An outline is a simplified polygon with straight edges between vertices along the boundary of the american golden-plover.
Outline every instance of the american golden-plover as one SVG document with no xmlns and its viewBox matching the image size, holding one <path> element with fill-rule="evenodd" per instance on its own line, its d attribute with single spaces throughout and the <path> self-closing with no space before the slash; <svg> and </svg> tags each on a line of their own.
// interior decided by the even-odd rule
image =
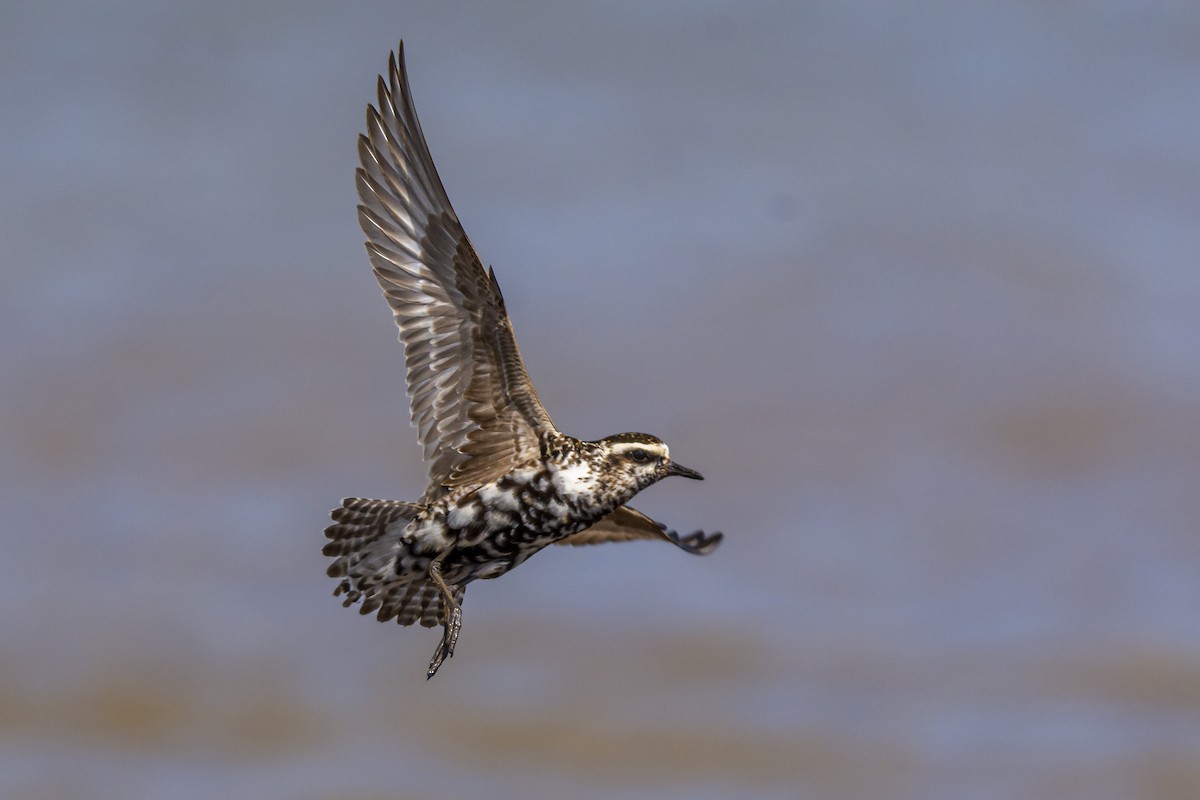
<svg viewBox="0 0 1200 800">
<path fill-rule="evenodd" d="M 505 574 L 550 543 L 577 545 L 645 539 L 665 540 L 692 554 L 709 554 L 720 544 L 722 533 L 679 535 L 625 504 L 639 492 L 668 475 L 702 480 L 702 475 L 673 461 L 666 443 L 645 433 L 623 433 L 591 442 L 560 433 L 541 404 L 526 371 L 494 272 L 484 269 L 454 211 L 432 161 L 412 101 L 401 46 L 389 59 L 388 78 L 378 77 L 377 106 L 367 106 L 367 134 L 359 136 L 358 211 L 374 273 L 393 312 L 405 352 L 411 413 L 428 466 L 430 484 L 419 502 L 347 498 L 333 513 L 323 553 L 334 560 L 327 573 L 340 581 L 334 594 L 385 622 L 394 618 L 402 625 L 444 626 L 444 634 L 427 670 L 430 678 L 453 652 L 461 626 L 461 604 L 467 583 Z"/>
</svg>

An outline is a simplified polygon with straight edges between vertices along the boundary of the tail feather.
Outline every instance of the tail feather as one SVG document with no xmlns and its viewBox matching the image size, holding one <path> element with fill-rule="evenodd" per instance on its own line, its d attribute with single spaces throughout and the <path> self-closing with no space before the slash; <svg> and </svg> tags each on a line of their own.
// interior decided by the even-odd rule
<svg viewBox="0 0 1200 800">
<path fill-rule="evenodd" d="M 440 590 L 433 584 L 428 582 L 422 585 L 416 586 L 398 612 L 397 622 L 402 625 L 410 625 L 417 621 L 424 627 L 435 627 L 444 621 L 444 603 Z M 455 603 L 461 605 L 466 587 L 457 587 L 454 592 Z"/>
<path fill-rule="evenodd" d="M 377 613 L 376 618 L 381 622 L 396 618 L 401 626 L 418 622 L 427 628 L 441 624 L 444 612 L 440 591 L 429 581 L 425 573 L 401 573 L 396 569 L 407 549 L 403 536 L 407 523 L 421 511 L 422 505 L 400 501 L 345 498 L 342 506 L 330 512 L 334 523 L 325 530 L 328 541 L 321 552 L 335 559 L 326 572 L 329 576 L 341 579 L 334 591 L 335 597 L 344 595 L 343 606 L 349 606 L 361 601 L 360 614 Z M 461 603 L 464 590 L 456 588 L 455 601 Z"/>
</svg>

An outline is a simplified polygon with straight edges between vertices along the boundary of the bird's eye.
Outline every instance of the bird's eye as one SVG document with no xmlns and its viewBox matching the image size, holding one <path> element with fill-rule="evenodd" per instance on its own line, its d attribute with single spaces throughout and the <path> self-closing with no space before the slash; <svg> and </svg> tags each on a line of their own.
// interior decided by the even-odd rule
<svg viewBox="0 0 1200 800">
<path fill-rule="evenodd" d="M 631 460 L 637 463 L 645 463 L 649 462 L 651 458 L 648 452 L 643 449 L 636 449 L 629 451 L 628 455 Z"/>
</svg>

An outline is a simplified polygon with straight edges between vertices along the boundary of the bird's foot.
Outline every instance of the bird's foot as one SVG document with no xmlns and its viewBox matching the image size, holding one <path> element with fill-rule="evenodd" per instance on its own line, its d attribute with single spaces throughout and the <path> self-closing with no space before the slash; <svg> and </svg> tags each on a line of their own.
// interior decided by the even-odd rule
<svg viewBox="0 0 1200 800">
<path fill-rule="evenodd" d="M 427 680 L 434 676 L 444 661 L 453 656 L 456 643 L 460 632 L 462 615 L 460 607 L 455 607 L 449 614 L 445 625 L 442 639 L 430 663 L 427 675 Z"/>
</svg>

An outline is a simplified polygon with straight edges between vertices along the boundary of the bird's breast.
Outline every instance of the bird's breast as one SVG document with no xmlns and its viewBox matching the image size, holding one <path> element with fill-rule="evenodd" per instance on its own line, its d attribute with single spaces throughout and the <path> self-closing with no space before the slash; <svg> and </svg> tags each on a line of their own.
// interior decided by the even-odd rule
<svg viewBox="0 0 1200 800">
<path fill-rule="evenodd" d="M 444 520 L 460 545 L 471 546 L 496 537 L 536 538 L 551 541 L 584 528 L 609 511 L 594 472 L 585 462 L 561 466 L 544 463 L 515 471 L 447 502 Z"/>
</svg>

